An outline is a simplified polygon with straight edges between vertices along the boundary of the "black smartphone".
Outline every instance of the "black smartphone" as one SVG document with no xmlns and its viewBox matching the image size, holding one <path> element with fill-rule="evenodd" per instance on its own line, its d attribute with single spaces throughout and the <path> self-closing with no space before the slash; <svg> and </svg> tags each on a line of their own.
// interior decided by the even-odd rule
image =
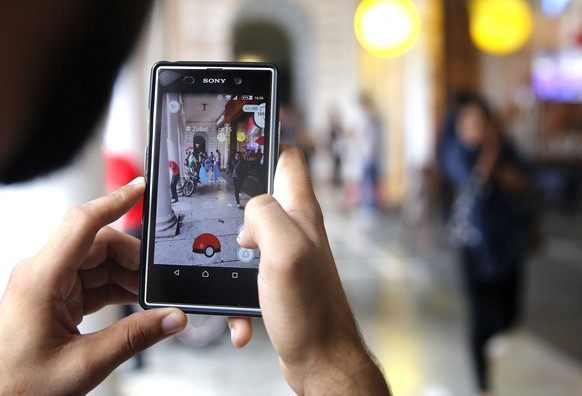
<svg viewBox="0 0 582 396">
<path fill-rule="evenodd" d="M 140 303 L 144 308 L 177 307 L 189 313 L 197 313 L 242 316 L 260 316 L 257 285 L 260 251 L 239 246 L 236 238 L 243 226 L 245 205 L 255 195 L 271 193 L 279 142 L 277 91 L 277 67 L 264 63 L 186 62 L 158 62 L 152 67 L 150 94 L 149 142 L 146 152 L 145 176 L 147 185 L 144 202 L 141 255 Z"/>
</svg>

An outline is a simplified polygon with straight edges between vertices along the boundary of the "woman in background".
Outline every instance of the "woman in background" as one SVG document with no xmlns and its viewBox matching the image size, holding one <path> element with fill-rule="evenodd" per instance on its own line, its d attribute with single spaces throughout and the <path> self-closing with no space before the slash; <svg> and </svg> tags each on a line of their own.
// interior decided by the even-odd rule
<svg viewBox="0 0 582 396">
<path fill-rule="evenodd" d="M 471 355 L 474 363 L 478 385 L 481 395 L 491 395 L 487 360 L 485 352 L 487 341 L 496 334 L 511 327 L 518 319 L 520 308 L 520 289 L 525 260 L 531 238 L 533 226 L 531 188 L 524 165 L 511 145 L 503 138 L 499 126 L 485 101 L 477 95 L 463 94 L 458 97 L 452 113 L 446 121 L 439 149 L 439 163 L 445 178 L 453 187 L 456 197 L 452 209 L 450 222 L 451 240 L 459 249 L 464 283 L 469 305 Z"/>
</svg>

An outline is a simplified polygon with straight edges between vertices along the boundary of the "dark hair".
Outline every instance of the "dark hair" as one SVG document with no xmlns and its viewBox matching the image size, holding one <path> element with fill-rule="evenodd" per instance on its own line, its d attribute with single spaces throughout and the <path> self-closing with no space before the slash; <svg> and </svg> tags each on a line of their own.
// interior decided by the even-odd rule
<svg viewBox="0 0 582 396">
<path fill-rule="evenodd" d="M 456 94 L 453 98 L 451 107 L 453 114 L 457 115 L 463 108 L 470 106 L 474 106 L 480 109 L 488 120 L 493 120 L 493 114 L 491 109 L 489 105 L 485 99 L 480 95 L 472 92 L 466 91 L 461 91 Z"/>
<path fill-rule="evenodd" d="M 439 138 L 439 142 L 437 145 L 437 149 L 440 153 L 442 145 L 446 144 L 450 139 L 457 140 L 456 127 L 456 123 L 460 112 L 466 107 L 473 106 L 479 109 L 483 114 L 486 120 L 493 125 L 492 132 L 497 134 L 503 146 L 511 146 L 511 142 L 507 139 L 505 126 L 503 121 L 499 114 L 491 107 L 486 99 L 482 95 L 469 91 L 458 91 L 453 97 L 450 104 L 450 110 L 445 119 Z"/>
<path fill-rule="evenodd" d="M 121 66 L 133 48 L 144 21 L 149 13 L 151 1 L 119 0 L 88 2 L 77 27 L 71 27 L 71 34 L 42 61 L 46 64 L 45 74 L 51 77 L 44 79 L 44 85 L 39 88 L 39 93 L 30 103 L 29 110 L 30 116 L 23 135 L 27 139 L 20 146 L 13 159 L 2 172 L 2 183 L 20 182 L 44 174 L 69 163 L 85 144 L 106 109 L 116 77 Z"/>
</svg>

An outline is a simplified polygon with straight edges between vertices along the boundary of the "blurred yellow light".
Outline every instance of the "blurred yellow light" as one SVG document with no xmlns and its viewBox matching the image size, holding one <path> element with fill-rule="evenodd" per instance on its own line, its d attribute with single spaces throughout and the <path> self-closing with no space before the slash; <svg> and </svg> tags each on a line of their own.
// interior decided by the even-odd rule
<svg viewBox="0 0 582 396">
<path fill-rule="evenodd" d="M 359 5 L 354 18 L 354 28 L 357 39 L 365 50 L 378 57 L 387 58 L 397 57 L 408 51 L 415 44 L 420 32 L 420 16 L 414 3 L 410 0 L 365 0 Z"/>
<path fill-rule="evenodd" d="M 242 142 L 244 142 L 246 139 L 246 134 L 243 132 L 238 132 L 237 135 L 237 141 Z"/>
<path fill-rule="evenodd" d="M 531 35 L 533 27 L 533 21 L 530 7 L 525 0 L 472 0 L 470 8 L 470 34 L 475 45 L 481 50 L 492 54 L 503 55 L 511 53 L 523 47 L 529 39 Z"/>
<path fill-rule="evenodd" d="M 242 62 L 265 62 L 266 60 L 261 56 L 257 54 L 253 53 L 244 53 L 240 55 L 239 55 L 237 59 L 237 61 Z"/>
</svg>

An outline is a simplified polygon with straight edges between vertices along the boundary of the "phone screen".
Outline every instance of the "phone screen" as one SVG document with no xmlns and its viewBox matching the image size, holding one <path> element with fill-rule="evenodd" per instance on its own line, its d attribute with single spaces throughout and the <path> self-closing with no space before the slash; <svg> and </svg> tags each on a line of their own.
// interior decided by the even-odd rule
<svg viewBox="0 0 582 396">
<path fill-rule="evenodd" d="M 270 192 L 276 152 L 275 68 L 244 64 L 219 67 L 195 65 L 159 65 L 153 69 L 151 107 L 148 188 L 144 208 L 144 234 L 142 252 L 143 303 L 147 306 L 177 306 L 193 312 L 258 315 L 258 296 L 256 283 L 260 254 L 257 249 L 248 249 L 238 245 L 237 236 L 244 225 L 244 212 L 247 202 L 254 196 Z"/>
</svg>

